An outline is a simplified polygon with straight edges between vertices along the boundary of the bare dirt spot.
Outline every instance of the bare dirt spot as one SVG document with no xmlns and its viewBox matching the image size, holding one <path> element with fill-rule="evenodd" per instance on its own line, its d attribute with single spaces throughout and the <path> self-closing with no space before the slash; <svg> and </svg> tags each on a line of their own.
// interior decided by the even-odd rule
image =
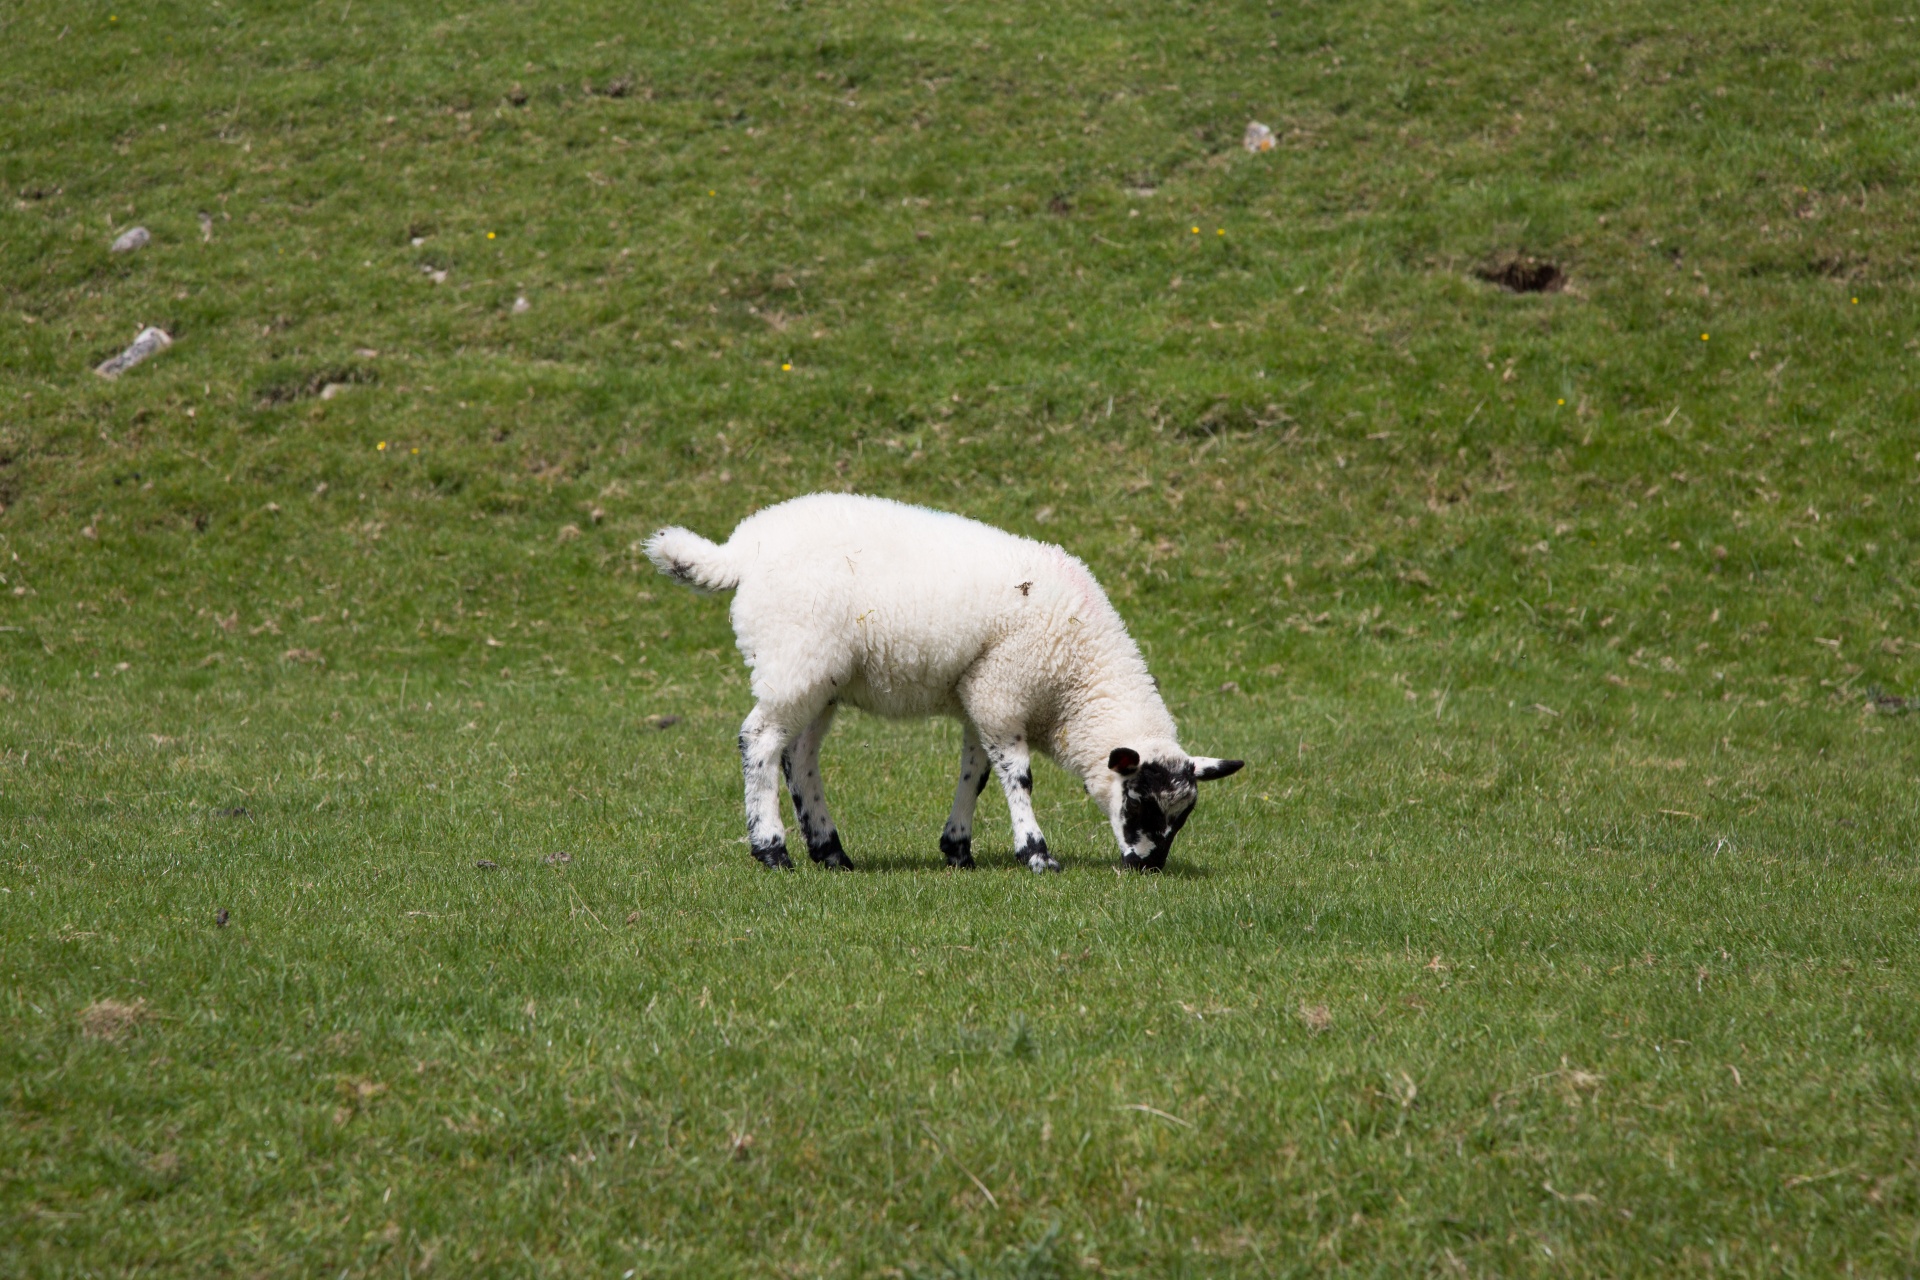
<svg viewBox="0 0 1920 1280">
<path fill-rule="evenodd" d="M 1311 1032 L 1317 1034 L 1328 1029 L 1332 1021 L 1330 1010 L 1325 1004 L 1309 1004 L 1303 1000 L 1299 1009 L 1299 1014 L 1303 1022 Z"/>
<path fill-rule="evenodd" d="M 111 999 L 104 999 L 93 1003 L 80 1011 L 79 1018 L 82 1034 L 87 1038 L 111 1043 L 117 1041 L 151 1016 L 144 1000 L 137 999 L 129 1003 Z"/>
<path fill-rule="evenodd" d="M 1876 686 L 1869 689 L 1867 696 L 1867 701 L 1874 711 L 1883 714 L 1903 714 L 1920 710 L 1920 697 L 1905 697 L 1889 694 Z"/>
<path fill-rule="evenodd" d="M 317 397 L 330 399 L 338 392 L 329 393 L 328 389 L 375 384 L 378 380 L 377 372 L 363 367 L 335 367 L 316 372 L 305 379 L 266 386 L 256 392 L 256 402 L 262 409 Z"/>
<path fill-rule="evenodd" d="M 332 1121 L 337 1126 L 346 1125 L 357 1115 L 370 1110 L 374 1101 L 388 1092 L 388 1085 L 369 1079 L 343 1079 L 336 1081 L 337 1092 L 341 1101 L 332 1114 Z"/>
<path fill-rule="evenodd" d="M 615 99 L 624 99 L 634 94 L 636 87 L 635 77 L 631 74 L 624 74 L 597 87 L 590 81 L 584 82 L 582 86 L 584 94 L 589 97 L 597 96 Z"/>
<path fill-rule="evenodd" d="M 1558 293 L 1568 284 L 1566 275 L 1560 266 L 1552 262 L 1525 255 L 1516 255 L 1476 268 L 1473 274 L 1478 278 L 1515 293 Z"/>
<path fill-rule="evenodd" d="M 1851 254 L 1833 254 L 1819 256 L 1809 260 L 1806 265 L 1806 274 L 1834 280 L 1851 280 L 1868 273 L 1870 264 L 1866 258 Z"/>
</svg>

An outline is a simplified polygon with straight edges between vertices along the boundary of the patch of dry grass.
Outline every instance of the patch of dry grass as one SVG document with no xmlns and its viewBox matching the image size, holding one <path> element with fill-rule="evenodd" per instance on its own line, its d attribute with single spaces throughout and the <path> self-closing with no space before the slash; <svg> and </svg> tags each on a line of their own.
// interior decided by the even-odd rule
<svg viewBox="0 0 1920 1280">
<path fill-rule="evenodd" d="M 89 1039 L 111 1043 L 121 1040 L 153 1016 L 143 998 L 128 1002 L 108 998 L 93 1002 L 81 1010 L 78 1017 L 82 1035 Z"/>
</svg>

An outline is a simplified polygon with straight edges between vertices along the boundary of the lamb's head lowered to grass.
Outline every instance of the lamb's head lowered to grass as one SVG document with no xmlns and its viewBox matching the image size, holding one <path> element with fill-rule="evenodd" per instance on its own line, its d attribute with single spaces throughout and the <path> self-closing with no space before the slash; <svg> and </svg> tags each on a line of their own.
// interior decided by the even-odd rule
<svg viewBox="0 0 1920 1280">
<path fill-rule="evenodd" d="M 1193 806 L 1199 783 L 1238 771 L 1242 762 L 1189 756 L 1136 644 L 1085 564 L 1062 550 L 963 518 L 877 498 L 825 493 L 791 500 L 743 520 L 723 547 L 682 528 L 662 529 L 647 542 L 647 553 L 660 572 L 698 590 L 736 592 L 731 615 L 757 704 L 740 731 L 749 839 L 755 856 L 768 867 L 791 867 L 777 787 L 783 774 L 811 860 L 830 869 L 852 867 L 826 805 L 819 765 L 820 743 L 841 703 L 893 717 L 950 715 L 963 724 L 960 776 L 940 847 L 951 867 L 972 867 L 972 814 L 991 767 L 1003 786 L 1012 819 L 1014 857 L 1034 871 L 1059 870 L 1033 815 L 1031 757 L 1036 749 L 1074 773 L 1108 813 L 1128 865 L 1158 871 Z"/>
<path fill-rule="evenodd" d="M 1194 811 L 1199 783 L 1231 776 L 1245 765 L 1239 760 L 1187 756 L 1176 748 L 1146 760 L 1133 748 L 1121 747 L 1110 752 L 1107 765 L 1114 779 L 1098 791 L 1091 784 L 1088 789 L 1105 801 L 1110 820 L 1128 866 L 1157 871 L 1164 867 L 1173 839 Z"/>
</svg>

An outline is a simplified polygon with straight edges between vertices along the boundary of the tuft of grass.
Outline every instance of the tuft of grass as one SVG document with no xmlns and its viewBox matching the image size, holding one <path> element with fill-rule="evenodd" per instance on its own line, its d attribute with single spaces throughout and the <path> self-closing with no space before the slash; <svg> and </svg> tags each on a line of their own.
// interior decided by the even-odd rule
<svg viewBox="0 0 1920 1280">
<path fill-rule="evenodd" d="M 84 10 L 24 0 L 0 27 L 0 1217 L 5 1274 L 1171 1275 L 1906 1272 L 1920 1266 L 1915 911 L 1915 536 L 1920 24 L 1896 7 L 1567 5 L 1121 6 L 512 6 L 459 14 L 393 2 Z M 923 501 L 1064 544 L 1089 561 L 1141 641 L 1193 748 L 1251 761 L 1205 798 L 1163 877 L 1114 875 L 1110 836 L 1057 770 L 1039 775 L 1040 817 L 1067 873 L 1041 880 L 1011 866 L 999 802 L 987 796 L 974 875 L 945 874 L 936 850 L 958 730 L 845 716 L 826 746 L 829 789 L 858 875 L 762 875 L 742 848 L 732 737 L 749 701 L 722 608 L 655 579 L 637 543 L 668 520 L 719 536 L 755 507 L 821 488 Z M 152 323 L 174 346 L 112 383 L 90 371 Z M 1274 151 L 1240 149 L 1249 118 L 1275 129 Z"/>
<path fill-rule="evenodd" d="M 150 1016 L 144 1001 L 138 999 L 128 1002 L 108 998 L 93 1002 L 80 1011 L 78 1019 L 82 1035 L 90 1039 L 112 1042 L 119 1039 Z"/>
</svg>

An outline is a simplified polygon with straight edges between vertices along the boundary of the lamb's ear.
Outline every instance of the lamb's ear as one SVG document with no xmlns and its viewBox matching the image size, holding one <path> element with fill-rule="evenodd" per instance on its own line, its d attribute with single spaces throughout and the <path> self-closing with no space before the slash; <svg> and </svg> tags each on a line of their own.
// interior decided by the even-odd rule
<svg viewBox="0 0 1920 1280">
<path fill-rule="evenodd" d="M 1124 777 L 1132 776 L 1140 768 L 1141 762 L 1138 752 L 1130 748 L 1120 747 L 1113 750 L 1110 754 L 1108 762 L 1110 769 Z"/>
<path fill-rule="evenodd" d="M 1241 770 L 1245 764 L 1244 760 L 1203 757 L 1192 757 L 1191 761 L 1194 767 L 1196 781 L 1210 781 L 1227 777 Z"/>
</svg>

